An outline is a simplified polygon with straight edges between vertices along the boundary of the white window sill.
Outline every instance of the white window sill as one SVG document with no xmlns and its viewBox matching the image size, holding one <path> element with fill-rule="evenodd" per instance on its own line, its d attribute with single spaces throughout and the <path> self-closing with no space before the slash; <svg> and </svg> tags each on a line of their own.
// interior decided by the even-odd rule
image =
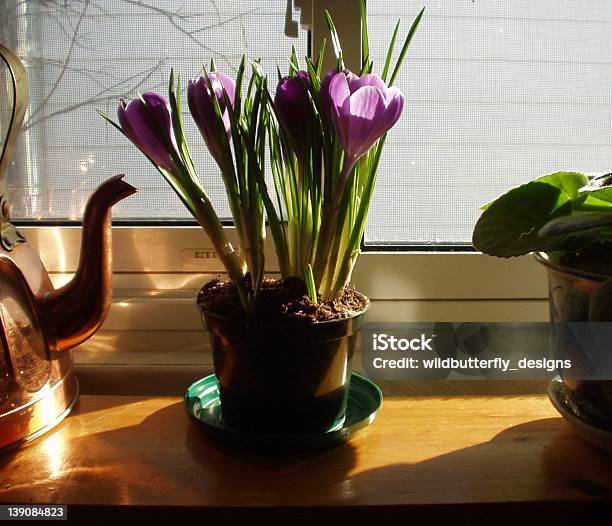
<svg viewBox="0 0 612 526">
<path fill-rule="evenodd" d="M 355 287 L 371 298 L 372 306 L 367 319 L 372 322 L 439 321 L 545 321 L 548 316 L 546 271 L 530 256 L 501 260 L 473 252 L 365 252 L 360 257 L 353 276 Z M 114 227 L 113 232 L 114 291 L 113 304 L 103 331 L 201 331 L 202 327 L 194 296 L 204 283 L 223 272 L 202 230 L 197 227 Z M 38 251 L 54 282 L 59 285 L 69 280 L 77 265 L 80 248 L 80 227 L 22 227 L 21 231 Z M 275 269 L 275 256 L 270 242 L 268 257 L 270 268 Z"/>
</svg>

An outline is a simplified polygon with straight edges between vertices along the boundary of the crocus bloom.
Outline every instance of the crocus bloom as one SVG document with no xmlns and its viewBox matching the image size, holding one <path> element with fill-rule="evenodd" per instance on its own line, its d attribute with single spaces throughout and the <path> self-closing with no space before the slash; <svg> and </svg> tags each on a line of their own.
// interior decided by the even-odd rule
<svg viewBox="0 0 612 526">
<path fill-rule="evenodd" d="M 206 77 L 201 76 L 195 81 L 189 81 L 188 90 L 188 103 L 191 114 L 199 129 L 206 143 L 209 150 L 219 165 L 223 163 L 222 147 L 218 135 L 217 118 L 210 88 L 211 86 L 220 108 L 224 128 L 229 137 L 231 130 L 230 119 L 223 90 L 227 93 L 230 104 L 233 108 L 235 96 L 235 84 L 233 80 L 221 72 L 209 72 Z"/>
<path fill-rule="evenodd" d="M 343 71 L 326 78 L 322 89 L 326 89 L 325 96 L 331 109 L 331 115 L 345 153 L 353 162 L 367 152 L 375 142 L 387 132 L 397 121 L 402 113 L 404 100 L 400 91 L 395 87 L 387 87 L 380 77 L 372 74 L 367 74 L 360 77 L 348 71 Z"/>
<path fill-rule="evenodd" d="M 119 122 L 125 135 L 158 166 L 170 171 L 176 168 L 174 160 L 179 156 L 172 123 L 171 109 L 168 100 L 156 92 L 145 92 L 140 98 L 134 99 L 127 103 L 122 99 L 117 113 Z"/>
<path fill-rule="evenodd" d="M 283 128 L 290 138 L 296 148 L 302 151 L 305 149 L 305 139 L 313 114 L 313 108 L 308 96 L 308 91 L 311 85 L 311 80 L 309 74 L 305 71 L 298 71 L 296 75 L 285 77 L 278 84 L 275 96 L 275 105 L 280 123 Z"/>
</svg>

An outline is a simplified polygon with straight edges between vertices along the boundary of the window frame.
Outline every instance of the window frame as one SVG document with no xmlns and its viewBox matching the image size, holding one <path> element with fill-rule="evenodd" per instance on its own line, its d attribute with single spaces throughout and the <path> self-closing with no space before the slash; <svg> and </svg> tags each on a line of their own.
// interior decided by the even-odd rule
<svg viewBox="0 0 612 526">
<path fill-rule="evenodd" d="M 545 321 L 548 314 L 548 291 L 545 269 L 530 256 L 508 259 L 497 259 L 474 251 L 454 252 L 406 251 L 392 253 L 369 251 L 360 256 L 353 274 L 353 285 L 372 299 L 372 310 L 368 317 L 369 321 Z M 114 298 L 111 315 L 104 328 L 111 330 L 146 330 L 151 329 L 176 330 L 176 320 L 180 320 L 182 330 L 202 330 L 194 302 L 195 293 L 207 281 L 225 273 L 204 231 L 199 226 L 182 226 L 130 227 L 114 226 L 113 231 Z M 57 287 L 68 281 L 77 267 L 80 253 L 81 228 L 77 226 L 41 226 L 19 228 L 39 254 Z M 273 244 L 267 243 L 266 254 L 270 276 L 278 276 L 278 269 Z M 235 238 L 234 227 L 226 227 L 230 240 Z M 154 251 L 152 247 L 164 247 Z"/>
<path fill-rule="evenodd" d="M 369 245 L 364 247 L 353 276 L 354 285 L 373 300 L 371 321 L 535 321 L 546 319 L 548 292 L 544 270 L 530 257 L 501 260 L 480 254 L 470 246 L 439 247 L 426 251 L 421 247 Z M 193 294 L 208 278 L 224 273 L 206 235 L 200 227 L 182 222 L 177 224 L 126 226 L 116 221 L 113 228 L 114 270 L 114 297 L 111 315 L 105 326 L 108 330 L 139 330 L 169 328 L 178 320 L 184 321 L 186 330 L 202 330 L 193 305 Z M 56 284 L 65 283 L 76 269 L 80 250 L 80 226 L 72 224 L 38 226 L 35 222 L 22 222 L 19 228 L 37 250 Z M 359 0 L 294 0 L 295 7 L 302 7 L 302 19 L 311 20 L 311 52 L 316 57 L 321 37 L 328 32 L 323 11 L 330 10 L 340 34 L 361 35 Z M 360 62 L 361 42 L 357 39 L 344 38 L 343 49 L 347 66 L 355 68 Z M 278 269 L 271 241 L 266 250 L 272 276 Z M 332 65 L 331 46 L 327 46 L 326 59 Z M 169 309 L 178 314 L 168 317 Z M 233 228 L 227 226 L 231 238 Z M 165 247 L 162 252 L 153 247 Z M 160 300 L 166 306 L 160 310 Z"/>
</svg>

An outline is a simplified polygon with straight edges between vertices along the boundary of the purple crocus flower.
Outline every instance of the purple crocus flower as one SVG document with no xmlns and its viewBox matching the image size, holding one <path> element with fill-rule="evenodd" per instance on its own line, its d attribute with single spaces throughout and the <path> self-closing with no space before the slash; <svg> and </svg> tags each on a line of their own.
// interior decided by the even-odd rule
<svg viewBox="0 0 612 526">
<path fill-rule="evenodd" d="M 195 81 L 189 81 L 188 90 L 188 104 L 191 114 L 199 129 L 205 141 L 210 152 L 221 167 L 223 163 L 222 145 L 219 140 L 218 133 L 217 119 L 210 88 L 211 86 L 220 108 L 224 129 L 229 137 L 231 130 L 230 119 L 225 97 L 222 91 L 226 91 L 232 109 L 235 98 L 235 83 L 231 78 L 220 72 L 209 72 L 206 77 L 201 76 Z"/>
<path fill-rule="evenodd" d="M 311 86 L 311 82 L 310 75 L 305 71 L 300 70 L 296 75 L 285 77 L 278 84 L 275 96 L 275 106 L 277 111 L 277 115 L 281 125 L 290 138 L 296 148 L 302 152 L 305 148 L 305 139 L 313 114 L 313 108 L 308 96 L 308 92 Z"/>
<path fill-rule="evenodd" d="M 342 71 L 324 78 L 323 89 L 331 109 L 331 115 L 345 153 L 352 163 L 368 151 L 375 142 L 394 126 L 402 113 L 404 100 L 400 91 L 395 87 L 387 87 L 380 77 L 372 74 L 367 74 L 360 77 L 349 71 Z"/>
<path fill-rule="evenodd" d="M 173 159 L 180 157 L 175 138 L 172 122 L 171 109 L 168 101 L 160 94 L 153 92 L 145 92 L 140 98 L 134 99 L 126 103 L 122 98 L 117 112 L 119 122 L 124 133 L 134 144 L 158 166 L 172 172 L 177 167 Z"/>
</svg>

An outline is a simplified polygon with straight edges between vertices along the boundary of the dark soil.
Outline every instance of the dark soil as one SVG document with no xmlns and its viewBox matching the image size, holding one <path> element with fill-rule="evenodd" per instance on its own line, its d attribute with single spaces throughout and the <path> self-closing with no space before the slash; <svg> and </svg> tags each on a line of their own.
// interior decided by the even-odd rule
<svg viewBox="0 0 612 526">
<path fill-rule="evenodd" d="M 298 278 L 288 278 L 279 280 L 264 279 L 259 294 L 256 307 L 256 318 L 269 323 L 273 323 L 290 321 L 308 323 L 327 321 L 352 317 L 363 312 L 369 304 L 368 298 L 353 289 L 346 288 L 339 299 L 323 301 L 315 305 L 308 296 L 304 282 Z M 245 314 L 236 288 L 233 283 L 214 279 L 206 284 L 197 295 L 197 303 L 204 310 L 235 319 L 245 319 Z"/>
<path fill-rule="evenodd" d="M 567 252 L 563 254 L 560 260 L 561 264 L 577 269 L 606 276 L 612 276 L 612 245 L 609 243 L 599 243 L 575 252 Z"/>
</svg>

